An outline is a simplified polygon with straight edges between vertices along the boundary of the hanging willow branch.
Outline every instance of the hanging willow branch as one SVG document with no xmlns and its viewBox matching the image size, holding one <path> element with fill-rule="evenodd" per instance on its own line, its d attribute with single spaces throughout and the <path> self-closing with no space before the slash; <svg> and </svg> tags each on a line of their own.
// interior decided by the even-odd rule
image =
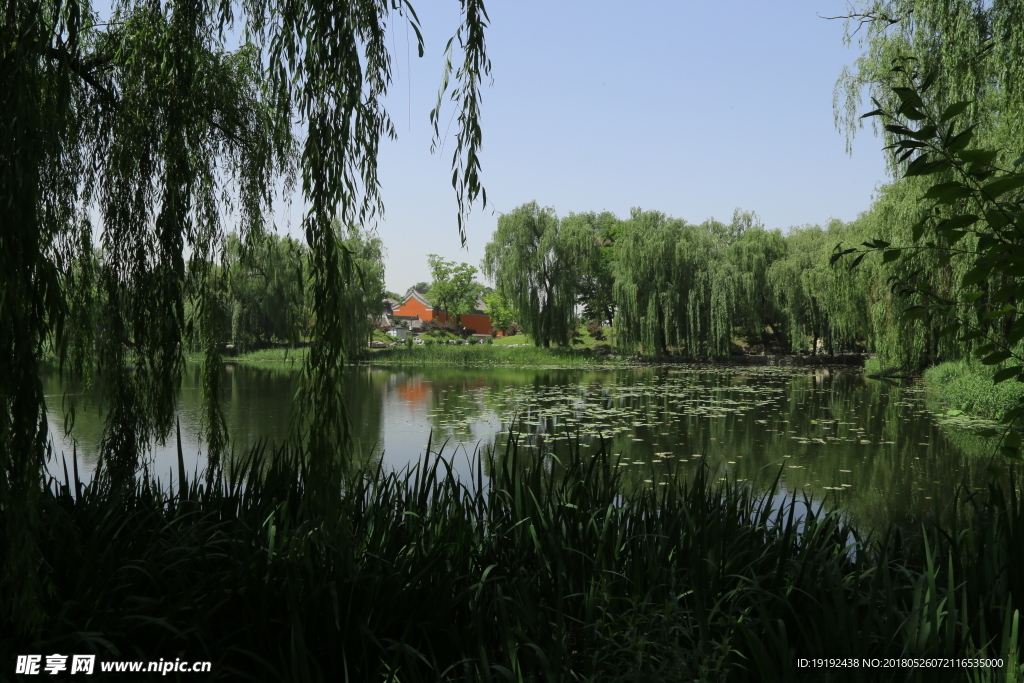
<svg viewBox="0 0 1024 683">
<path fill-rule="evenodd" d="M 305 425 L 316 462 L 327 463 L 346 436 L 341 377 L 352 328 L 345 314 L 347 292 L 358 276 L 351 249 L 342 243 L 331 221 L 349 225 L 371 221 L 381 208 L 376 162 L 380 137 L 395 133 L 381 102 L 392 80 L 385 36 L 391 22 L 408 22 L 420 36 L 416 15 L 405 1 L 244 0 L 236 23 L 231 3 L 190 0 L 165 4 L 128 0 L 116 3 L 110 21 L 97 22 L 89 0 L 0 0 L 0 375 L 0 500 L 23 512 L 8 516 L 7 540 L 27 544 L 32 492 L 43 469 L 47 428 L 39 370 L 45 356 L 52 354 L 66 379 L 102 378 L 107 408 L 99 480 L 116 487 L 132 486 L 141 451 L 170 430 L 184 360 L 182 339 L 190 323 L 204 344 L 208 451 L 213 464 L 228 441 L 217 403 L 219 357 L 215 329 L 224 322 L 211 267 L 222 250 L 225 221 L 233 219 L 244 241 L 258 241 L 266 226 L 274 187 L 299 179 L 307 212 L 302 224 L 310 251 L 308 274 L 315 324 L 304 389 Z M 481 0 L 460 0 L 464 18 L 457 37 L 465 58 L 453 84 L 461 110 L 453 168 L 460 219 L 483 191 L 479 181 L 480 83 L 489 70 L 483 39 L 487 16 Z M 19 546 L 3 571 L 4 609 L 32 610 L 38 587 L 14 578 L 35 575 L 32 548 Z M 223 34 L 232 27 L 250 41 L 234 52 L 225 51 Z M 296 118 L 307 128 L 301 151 L 291 132 Z M 185 296 L 191 296 L 195 316 L 186 320 Z"/>
</svg>

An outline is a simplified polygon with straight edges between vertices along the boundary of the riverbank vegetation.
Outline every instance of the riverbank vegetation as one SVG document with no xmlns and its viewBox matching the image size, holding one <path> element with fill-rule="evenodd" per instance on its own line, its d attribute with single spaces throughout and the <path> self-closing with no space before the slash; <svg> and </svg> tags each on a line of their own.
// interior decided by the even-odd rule
<svg viewBox="0 0 1024 683">
<path fill-rule="evenodd" d="M 962 360 L 945 362 L 930 368 L 924 374 L 925 382 L 936 399 L 953 409 L 976 415 L 998 419 L 1013 417 L 1024 397 L 1024 385 L 1017 382 L 994 383 L 994 377 L 999 368 L 995 366 L 986 366 L 976 361 Z"/>
<path fill-rule="evenodd" d="M 608 213 L 572 214 L 564 218 L 531 202 L 501 216 L 484 264 L 523 329 L 544 345 L 568 344 L 583 311 L 582 322 L 608 332 L 614 328 L 614 345 L 623 353 L 668 356 L 707 357 L 729 355 L 735 338 L 776 349 L 780 353 L 857 350 L 872 341 L 868 310 L 872 303 L 865 291 L 851 293 L 845 274 L 828 267 L 830 251 L 859 228 L 836 221 L 826 227 L 792 228 L 788 234 L 764 228 L 754 212 L 737 211 L 729 224 L 712 219 L 696 225 L 653 211 L 636 210 L 625 220 Z M 545 281 L 543 273 L 558 273 L 558 281 Z M 546 238 L 533 243 L 528 239 L 536 234 Z"/>
<path fill-rule="evenodd" d="M 231 8 L 226 4 L 125 2 L 101 9 L 88 2 L 6 0 L 0 30 L 0 194 L 5 208 L 0 267 L 0 503 L 3 513 L 0 613 L 6 640 L 11 624 L 31 634 L 39 622 L 52 575 L 42 561 L 39 478 L 46 469 L 48 419 L 39 371 L 50 353 L 67 383 L 88 385 L 101 375 L 105 406 L 101 461 L 114 491 L 133 489 L 148 444 L 171 430 L 189 342 L 203 352 L 204 442 L 212 473 L 229 442 L 220 405 L 222 328 L 227 318 L 256 333 L 281 319 L 295 323 L 295 287 L 256 287 L 251 294 L 272 294 L 262 312 L 225 306 L 223 274 L 215 268 L 231 221 L 239 236 L 239 260 L 251 271 L 274 265 L 289 275 L 297 260 L 290 244 L 278 241 L 266 260 L 245 257 L 269 243 L 276 189 L 298 192 L 306 254 L 302 275 L 311 327 L 297 410 L 313 464 L 320 463 L 347 441 L 342 388 L 345 365 L 353 350 L 366 345 L 357 332 L 363 320 L 357 250 L 346 244 L 350 226 L 369 225 L 382 208 L 376 161 L 380 139 L 395 132 L 384 104 L 393 71 L 386 32 L 395 24 L 411 27 L 421 56 L 424 42 L 413 7 L 366 0 L 347 5 L 343 22 L 336 4 L 318 2 L 258 1 Z M 488 19 L 481 0 L 463 0 L 434 121 L 448 117 L 447 103 L 454 102 L 452 165 L 460 235 L 469 206 L 485 198 L 479 176 L 480 90 L 491 69 L 483 38 Z M 227 36 L 239 36 L 242 44 L 231 50 Z"/>
<path fill-rule="evenodd" d="M 31 533 L 52 576 L 36 611 L 7 613 L 1 656 L 7 661 L 24 652 L 96 653 L 101 660 L 181 657 L 212 660 L 211 680 L 535 680 L 668 681 L 805 680 L 797 657 L 922 658 L 957 656 L 1001 660 L 1003 664 L 968 669 L 970 680 L 1009 680 L 1023 673 L 1018 658 L 1020 574 L 1008 569 L 1024 562 L 1017 532 L 1024 526 L 1024 509 L 1012 482 L 994 483 L 986 494 L 964 494 L 948 502 L 935 523 L 864 537 L 842 517 L 769 485 L 765 492 L 716 480 L 704 469 L 691 481 L 627 488 L 607 455 L 580 457 L 571 445 L 542 460 L 514 445 L 505 453 L 476 457 L 472 481 L 457 481 L 443 459 L 426 458 L 413 470 L 395 474 L 378 467 L 348 475 L 327 498 L 312 490 L 304 453 L 255 450 L 249 463 L 216 472 L 205 487 L 182 471 L 174 488 L 146 476 L 128 491 L 77 483 L 73 474 L 39 490 L 37 508 L 43 521 Z M 828 680 L 906 680 L 907 669 L 848 669 Z M 959 669 L 918 669 L 920 680 L 961 680 Z"/>
<path fill-rule="evenodd" d="M 433 344 L 427 345 L 402 346 L 370 351 L 364 358 L 364 362 L 375 364 L 400 365 L 442 365 L 483 367 L 495 365 L 500 366 L 553 366 L 568 367 L 621 365 L 630 361 L 582 350 L 567 348 L 545 348 L 528 345 L 513 347 L 506 345 L 471 344 L 465 345 Z"/>
<path fill-rule="evenodd" d="M 1004 422 L 1019 424 L 1024 410 L 1024 394 L 1019 384 L 1024 376 L 1024 320 L 1018 312 L 1024 272 L 1024 179 L 1021 134 L 1024 129 L 1024 95 L 1008 84 L 1020 79 L 1013 55 L 1021 54 L 1022 43 L 1009 39 L 1007 8 L 999 5 L 967 11 L 966 5 L 956 3 L 921 14 L 889 34 L 875 25 L 870 32 L 871 51 L 858 63 L 860 79 L 847 75 L 848 96 L 854 98 L 866 81 L 870 86 L 876 108 L 861 117 L 878 119 L 891 152 L 890 167 L 899 180 L 894 183 L 889 215 L 877 227 L 877 234 L 857 247 L 836 249 L 832 262 L 856 255 L 852 268 L 872 253 L 882 258 L 865 261 L 875 268 L 889 264 L 888 290 L 906 306 L 893 329 L 902 335 L 886 354 L 909 369 L 951 360 L 930 372 L 942 391 L 970 409 L 1001 415 Z M 1021 432 L 1011 429 L 1003 432 L 1001 450 L 1012 457 L 1020 457 Z M 893 7 L 908 16 L 913 9 L 906 3 L 896 2 Z M 936 33 L 948 38 L 935 42 Z M 1016 406 L 1006 405 L 1015 396 Z"/>
</svg>

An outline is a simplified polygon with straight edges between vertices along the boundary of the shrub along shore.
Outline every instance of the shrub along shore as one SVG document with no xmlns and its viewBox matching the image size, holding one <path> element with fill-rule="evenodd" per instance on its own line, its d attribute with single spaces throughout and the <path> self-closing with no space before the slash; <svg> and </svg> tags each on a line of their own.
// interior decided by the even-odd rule
<svg viewBox="0 0 1024 683">
<path fill-rule="evenodd" d="M 1020 408 L 1020 401 L 1024 394 L 1024 384 L 1017 381 L 1007 381 L 997 384 L 993 384 L 993 377 L 1000 366 L 992 365 L 984 365 L 979 362 L 962 360 L 946 362 L 930 368 L 923 375 L 929 389 L 938 400 L 949 407 L 974 415 L 998 419 L 1006 417 L 1012 412 Z"/>
<path fill-rule="evenodd" d="M 529 345 L 517 347 L 481 344 L 459 345 L 435 344 L 409 347 L 403 346 L 369 351 L 359 359 L 360 364 L 404 365 L 487 366 L 549 366 L 553 365 L 571 367 L 636 365 L 635 360 L 588 351 L 565 348 L 546 348 Z"/>
<path fill-rule="evenodd" d="M 864 537 L 841 516 L 780 492 L 777 479 L 764 493 L 718 479 L 706 469 L 690 481 L 627 490 L 606 453 L 584 457 L 571 444 L 543 462 L 513 444 L 505 453 L 477 455 L 473 481 L 457 481 L 443 458 L 427 458 L 414 470 L 349 472 L 333 489 L 322 485 L 295 448 L 253 451 L 247 464 L 168 488 L 145 477 L 131 490 L 80 484 L 74 476 L 43 486 L 31 535 L 42 559 L 36 609 L 3 614 L 0 660 L 11 663 L 19 653 L 97 653 L 99 661 L 164 658 L 213 661 L 212 673 L 203 680 L 514 681 L 1011 680 L 1021 673 L 1019 611 L 1024 590 L 1024 506 L 1014 493 L 1020 481 L 993 482 L 986 495 L 958 495 L 937 518 L 944 522 Z M 800 669 L 796 660 L 815 657 L 898 658 L 973 657 L 1003 661 L 1002 667 Z"/>
</svg>

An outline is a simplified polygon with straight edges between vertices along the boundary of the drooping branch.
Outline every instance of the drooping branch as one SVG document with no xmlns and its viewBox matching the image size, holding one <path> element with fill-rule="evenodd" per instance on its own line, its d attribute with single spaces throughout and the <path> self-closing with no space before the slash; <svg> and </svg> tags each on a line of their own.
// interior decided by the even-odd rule
<svg viewBox="0 0 1024 683">
<path fill-rule="evenodd" d="M 97 78 L 95 70 L 110 63 L 111 58 L 96 56 L 84 61 L 77 58 L 62 47 L 50 46 L 47 52 L 50 58 L 63 64 L 106 99 L 109 104 L 116 105 L 118 100 L 117 92 L 112 87 L 104 84 Z"/>
<path fill-rule="evenodd" d="M 899 23 L 908 18 L 913 12 L 912 7 L 904 15 L 895 17 L 884 13 L 854 13 L 829 17 L 823 16 L 818 12 L 817 17 L 827 20 L 836 20 L 857 21 L 858 25 L 851 35 L 855 34 L 865 25 L 877 22 L 882 22 L 889 26 Z"/>
</svg>

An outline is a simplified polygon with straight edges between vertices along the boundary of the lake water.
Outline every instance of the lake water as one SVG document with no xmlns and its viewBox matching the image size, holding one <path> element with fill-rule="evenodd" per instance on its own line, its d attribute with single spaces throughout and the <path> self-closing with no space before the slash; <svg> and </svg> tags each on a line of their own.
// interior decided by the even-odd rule
<svg viewBox="0 0 1024 683">
<path fill-rule="evenodd" d="M 992 443 L 971 434 L 971 420 L 946 416 L 928 401 L 919 382 L 891 386 L 850 370 L 687 366 L 662 366 L 636 369 L 588 370 L 544 369 L 352 368 L 346 389 L 356 447 L 362 459 L 382 459 L 385 467 L 399 469 L 420 460 L 429 443 L 455 458 L 456 472 L 469 477 L 468 456 L 477 448 L 504 447 L 503 425 L 515 424 L 520 444 L 532 459 L 565 452 L 575 442 L 586 453 L 602 445 L 618 456 L 628 485 L 657 487 L 675 477 L 688 476 L 704 462 L 716 469 L 717 476 L 764 483 L 779 475 L 784 491 L 802 490 L 819 499 L 832 500 L 869 526 L 917 520 L 951 497 L 960 482 L 982 488 L 991 466 L 1006 467 L 1000 459 L 991 460 Z M 299 373 L 293 370 L 231 363 L 224 368 L 224 410 L 236 454 L 244 452 L 260 439 L 279 440 L 286 434 Z M 95 408 L 79 407 L 73 431 L 67 436 L 60 427 L 61 388 L 55 376 L 45 377 L 54 445 L 70 454 L 73 440 L 86 474 L 95 464 L 102 424 Z M 203 469 L 199 366 L 188 366 L 178 406 L 187 469 Z M 165 479 L 178 468 L 173 434 L 166 444 L 154 446 L 151 471 Z"/>
</svg>

